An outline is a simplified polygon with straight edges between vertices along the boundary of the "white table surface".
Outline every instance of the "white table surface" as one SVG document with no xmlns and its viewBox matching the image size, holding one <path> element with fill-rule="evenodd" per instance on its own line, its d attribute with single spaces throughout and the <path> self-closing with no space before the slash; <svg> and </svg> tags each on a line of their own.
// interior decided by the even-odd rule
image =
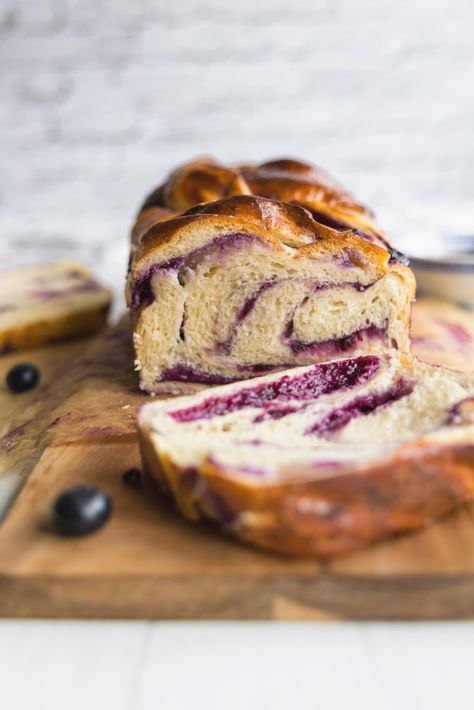
<svg viewBox="0 0 474 710">
<path fill-rule="evenodd" d="M 190 708 L 229 710 L 264 709 L 381 710 L 471 710 L 474 702 L 474 678 L 473 667 L 474 625 L 465 623 L 434 624 L 284 623 L 30 622 L 5 621 L 0 624 L 0 707 L 10 710 L 184 710 Z"/>
</svg>

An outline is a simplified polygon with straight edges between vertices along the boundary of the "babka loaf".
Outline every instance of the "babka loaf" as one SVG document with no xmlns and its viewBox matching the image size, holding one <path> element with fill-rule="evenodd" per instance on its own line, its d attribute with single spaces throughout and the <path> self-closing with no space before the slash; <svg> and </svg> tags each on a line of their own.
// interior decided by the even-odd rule
<svg viewBox="0 0 474 710">
<path fill-rule="evenodd" d="M 88 269 L 75 263 L 58 262 L 25 267 L 0 274 L 0 352 L 8 352 L 14 350 L 39 346 L 48 343 L 95 332 L 106 325 L 108 312 L 111 300 L 111 292 L 96 281 Z"/>
<path fill-rule="evenodd" d="M 127 286 L 127 301 L 133 317 L 136 359 L 142 389 L 148 392 L 181 392 L 204 385 L 225 383 L 255 376 L 264 372 L 315 362 L 363 350 L 395 348 L 404 353 L 409 349 L 409 320 L 415 285 L 413 273 L 374 233 L 368 236 L 353 229 L 335 229 L 319 222 L 303 207 L 277 200 L 242 194 L 194 207 L 179 216 L 168 217 L 165 207 L 158 206 L 157 220 L 150 224 L 144 212 L 136 229 Z"/>
<path fill-rule="evenodd" d="M 173 497 L 183 515 L 191 519 L 209 518 L 238 539 L 260 547 L 299 556 L 330 557 L 397 533 L 414 529 L 474 497 L 474 374 L 444 370 L 392 351 L 384 355 L 368 354 L 307 366 L 220 387 L 183 398 L 146 404 L 139 413 L 139 430 L 144 466 L 164 493 Z"/>
</svg>

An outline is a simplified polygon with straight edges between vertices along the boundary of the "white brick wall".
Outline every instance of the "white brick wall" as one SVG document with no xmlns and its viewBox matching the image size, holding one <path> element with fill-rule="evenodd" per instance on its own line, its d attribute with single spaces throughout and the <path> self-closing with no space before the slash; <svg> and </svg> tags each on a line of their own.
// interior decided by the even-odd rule
<svg viewBox="0 0 474 710">
<path fill-rule="evenodd" d="M 176 163 L 198 154 L 209 153 L 226 160 L 257 159 L 288 154 L 311 159 L 330 169 L 381 214 L 398 237 L 438 229 L 474 229 L 474 2 L 465 0 L 201 0 L 0 0 L 0 214 L 3 264 L 70 253 L 92 261 L 112 280 L 119 284 L 130 218 L 144 193 Z"/>
</svg>

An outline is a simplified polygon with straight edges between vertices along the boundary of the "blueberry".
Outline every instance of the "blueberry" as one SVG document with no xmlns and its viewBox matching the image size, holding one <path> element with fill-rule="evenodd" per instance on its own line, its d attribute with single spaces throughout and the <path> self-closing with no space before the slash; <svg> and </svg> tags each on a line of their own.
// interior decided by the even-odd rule
<svg viewBox="0 0 474 710">
<path fill-rule="evenodd" d="M 140 488 L 142 484 L 142 476 L 140 470 L 137 468 L 131 468 L 125 472 L 122 476 L 123 482 L 127 484 L 136 489 Z"/>
<path fill-rule="evenodd" d="M 353 336 L 349 335 L 340 339 L 339 344 L 340 348 L 344 351 L 348 351 L 352 346 L 353 348 L 354 340 Z"/>
<path fill-rule="evenodd" d="M 59 533 L 68 536 L 76 536 L 85 535 L 93 532 L 102 526 L 110 516 L 112 509 L 111 500 L 105 492 L 93 485 L 79 485 L 64 492 L 55 500 L 52 511 L 54 522 Z"/>
<path fill-rule="evenodd" d="M 397 263 L 408 266 L 410 265 L 410 261 L 408 257 L 404 254 L 396 249 L 392 249 L 390 253 L 389 264 Z"/>
<path fill-rule="evenodd" d="M 36 365 L 29 363 L 21 363 L 14 366 L 8 373 L 6 379 L 7 387 L 14 393 L 20 393 L 25 392 L 33 388 L 38 384 L 40 377 L 40 371 Z"/>
</svg>

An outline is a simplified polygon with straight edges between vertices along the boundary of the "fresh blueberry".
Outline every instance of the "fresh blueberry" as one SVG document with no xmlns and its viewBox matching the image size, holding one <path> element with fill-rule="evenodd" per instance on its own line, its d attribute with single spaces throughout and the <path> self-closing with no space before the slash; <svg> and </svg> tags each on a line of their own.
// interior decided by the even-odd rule
<svg viewBox="0 0 474 710">
<path fill-rule="evenodd" d="M 138 468 L 131 468 L 125 472 L 122 476 L 123 482 L 127 484 L 136 489 L 140 488 L 142 484 L 142 474 Z"/>
<path fill-rule="evenodd" d="M 392 249 L 390 253 L 389 264 L 397 263 L 408 266 L 410 265 L 410 261 L 408 257 L 404 254 L 396 249 Z"/>
<path fill-rule="evenodd" d="M 112 509 L 111 499 L 103 490 L 91 485 L 79 485 L 64 492 L 55 500 L 53 507 L 53 518 L 57 529 L 60 534 L 68 536 L 76 536 L 85 535 L 93 532 L 102 526 L 110 516 Z"/>
<path fill-rule="evenodd" d="M 342 351 L 346 351 L 350 349 L 354 344 L 354 340 L 353 336 L 349 335 L 340 339 L 339 344 Z"/>
<path fill-rule="evenodd" d="M 33 388 L 38 384 L 40 377 L 40 372 L 37 366 L 30 363 L 21 363 L 14 366 L 8 373 L 6 379 L 6 383 L 11 392 L 16 393 L 23 393 Z"/>
</svg>

